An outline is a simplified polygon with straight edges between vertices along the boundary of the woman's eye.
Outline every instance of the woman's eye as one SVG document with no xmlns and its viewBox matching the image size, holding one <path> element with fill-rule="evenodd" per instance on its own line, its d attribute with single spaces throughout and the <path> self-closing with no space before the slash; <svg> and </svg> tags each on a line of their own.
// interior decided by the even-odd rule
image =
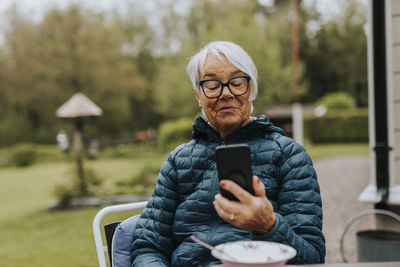
<svg viewBox="0 0 400 267">
<path fill-rule="evenodd" d="M 203 86 L 208 89 L 211 90 L 213 90 L 218 89 L 220 85 L 219 82 L 213 81 L 209 81 L 205 82 Z"/>
<path fill-rule="evenodd" d="M 243 83 L 240 81 L 232 80 L 234 81 L 231 81 L 230 85 L 235 86 L 239 86 Z"/>
<path fill-rule="evenodd" d="M 233 79 L 230 81 L 230 86 L 236 87 L 240 87 L 245 86 L 245 85 L 247 82 L 248 81 L 244 78 L 242 77 L 238 77 Z"/>
</svg>

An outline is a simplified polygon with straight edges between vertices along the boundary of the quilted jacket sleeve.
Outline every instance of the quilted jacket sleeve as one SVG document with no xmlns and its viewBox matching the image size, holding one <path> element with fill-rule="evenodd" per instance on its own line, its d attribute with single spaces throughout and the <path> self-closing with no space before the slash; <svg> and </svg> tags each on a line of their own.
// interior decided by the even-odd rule
<svg viewBox="0 0 400 267">
<path fill-rule="evenodd" d="M 131 258 L 132 266 L 169 266 L 172 252 L 175 247 L 172 235 L 172 226 L 177 202 L 176 183 L 176 172 L 173 166 L 173 156 L 170 154 L 161 168 L 153 194 L 146 207 L 143 211 L 135 229 L 134 235 L 134 239 L 131 250 Z"/>
<path fill-rule="evenodd" d="M 272 230 L 264 235 L 255 235 L 254 238 L 260 240 L 266 240 L 288 244 L 297 250 L 297 255 L 289 263 L 294 264 L 323 263 L 325 260 L 325 242 L 322 230 L 322 207 L 320 193 L 315 170 L 314 170 L 311 159 L 305 151 L 303 147 L 286 137 L 281 137 L 280 143 L 282 151 L 279 169 L 277 178 L 280 182 L 280 190 L 278 198 L 276 216 L 276 222 Z"/>
</svg>

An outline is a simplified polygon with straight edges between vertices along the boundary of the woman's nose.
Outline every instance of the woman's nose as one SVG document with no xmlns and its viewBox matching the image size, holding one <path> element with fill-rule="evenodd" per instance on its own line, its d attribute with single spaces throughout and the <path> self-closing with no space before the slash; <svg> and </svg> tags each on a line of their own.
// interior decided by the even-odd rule
<svg viewBox="0 0 400 267">
<path fill-rule="evenodd" d="M 224 98 L 229 97 L 234 97 L 234 96 L 230 90 L 228 86 L 229 85 L 222 85 L 222 92 L 220 97 Z"/>
</svg>

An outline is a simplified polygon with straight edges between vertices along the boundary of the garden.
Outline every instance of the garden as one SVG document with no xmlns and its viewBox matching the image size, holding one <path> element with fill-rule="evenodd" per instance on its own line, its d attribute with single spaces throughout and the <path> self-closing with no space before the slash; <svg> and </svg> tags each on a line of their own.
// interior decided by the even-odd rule
<svg viewBox="0 0 400 267">
<path fill-rule="evenodd" d="M 61 184 L 68 184 L 68 180 L 74 170 L 74 162 L 52 146 L 36 146 L 36 150 L 39 155 L 34 163 L 26 167 L 10 166 L 0 167 L 0 234 L 2 242 L 0 246 L 0 266 L 14 267 L 27 266 L 98 266 L 92 230 L 92 224 L 94 217 L 101 207 L 88 207 L 71 209 L 55 210 L 48 209 L 56 199 L 55 188 Z M 98 159 L 84 162 L 88 167 L 96 171 L 102 182 L 100 188 L 103 196 L 119 193 L 127 194 L 144 193 L 137 188 L 145 188 L 149 183 L 149 178 L 153 185 L 156 178 L 154 174 L 155 166 L 160 167 L 166 156 L 165 152 L 156 146 L 130 145 L 108 149 L 100 153 Z M 309 145 L 305 147 L 314 161 L 326 157 L 356 155 L 369 155 L 368 143 L 353 143 L 341 144 L 332 144 Z M 126 218 L 135 213 L 129 212 L 123 212 L 119 214 L 107 215 L 104 221 L 109 222 Z M 144 172 L 152 177 L 145 179 L 138 179 Z M 127 181 L 131 181 L 131 185 L 120 187 Z M 148 193 L 153 188 L 149 186 Z M 0 150 L 0 155 L 5 151 Z"/>
<path fill-rule="evenodd" d="M 191 137 L 193 119 L 201 114 L 193 93 L 193 86 L 185 75 L 188 58 L 207 42 L 213 40 L 227 40 L 241 45 L 253 58 L 258 71 L 258 96 L 254 103 L 254 114 L 264 114 L 270 106 L 291 104 L 296 99 L 303 103 L 323 107 L 328 111 L 324 114 L 307 116 L 304 121 L 305 148 L 314 161 L 328 157 L 356 155 L 369 155 L 368 136 L 368 114 L 367 51 L 364 27 L 367 20 L 365 5 L 359 1 L 338 1 L 342 12 L 327 19 L 312 1 L 298 1 L 300 57 L 296 89 L 292 70 L 290 12 L 289 1 L 211 1 L 207 0 L 143 1 L 115 1 L 115 8 L 103 10 L 89 7 L 86 1 L 72 1 L 64 7 L 56 6 L 42 7 L 41 14 L 35 18 L 17 0 L 1 16 L 4 22 L 0 35 L 0 157 L 0 266 L 98 266 L 92 230 L 92 222 L 97 212 L 113 197 L 128 197 L 146 200 L 153 190 L 158 172 L 169 151 Z M 76 118 L 56 116 L 56 111 L 75 93 L 83 93 L 102 110 L 94 117 Z M 78 168 L 73 139 L 78 127 L 81 131 L 82 169 Z M 65 134 L 70 146 L 60 149 L 56 142 L 59 133 Z M 108 215 L 104 221 L 121 220 L 135 213 L 124 212 L 117 215 Z M 90 144 L 97 144 L 94 155 Z M 95 200 L 97 205 L 84 204 Z M 153 10 L 147 8 L 149 2 Z"/>
</svg>

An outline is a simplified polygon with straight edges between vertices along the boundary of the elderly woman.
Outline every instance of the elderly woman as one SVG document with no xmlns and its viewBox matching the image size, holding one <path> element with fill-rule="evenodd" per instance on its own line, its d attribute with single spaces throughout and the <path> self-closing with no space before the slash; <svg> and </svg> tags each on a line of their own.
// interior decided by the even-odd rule
<svg viewBox="0 0 400 267">
<path fill-rule="evenodd" d="M 131 255 L 132 266 L 209 266 L 219 264 L 218 260 L 211 255 L 210 251 L 193 242 L 189 236 L 193 235 L 214 246 L 225 242 L 241 240 L 258 240 L 278 242 L 293 246 L 297 251 L 297 255 L 289 262 L 299 264 L 324 262 L 325 252 L 325 244 L 322 230 L 322 214 L 321 201 L 316 174 L 310 158 L 302 147 L 290 138 L 286 137 L 281 129 L 273 125 L 266 116 L 251 117 L 252 104 L 257 95 L 257 72 L 251 57 L 240 47 L 232 42 L 210 42 L 190 59 L 187 70 L 194 88 L 194 94 L 207 120 L 198 117 L 193 125 L 193 139 L 188 143 L 181 145 L 171 152 L 162 167 L 153 193 L 137 224 Z M 249 193 L 230 180 L 218 180 L 215 149 L 220 144 L 246 143 L 251 149 L 254 196 Z M 240 201 L 232 201 L 220 195 L 220 187 L 232 193 Z"/>
</svg>

